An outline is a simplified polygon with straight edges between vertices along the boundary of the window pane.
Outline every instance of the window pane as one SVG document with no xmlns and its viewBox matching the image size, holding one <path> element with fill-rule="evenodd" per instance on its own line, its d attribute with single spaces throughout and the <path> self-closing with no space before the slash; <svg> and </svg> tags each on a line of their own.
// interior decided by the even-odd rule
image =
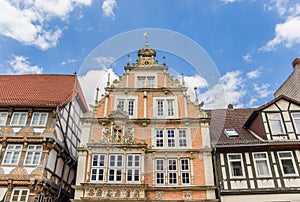
<svg viewBox="0 0 300 202">
<path fill-rule="evenodd" d="M 174 101 L 173 100 L 169 100 L 167 101 L 168 105 L 168 116 L 174 116 L 174 107 L 173 104 L 174 106 Z"/>
<path fill-rule="evenodd" d="M 34 113 L 33 116 L 32 121 L 32 125 L 38 125 L 39 115 L 39 114 Z"/>
<path fill-rule="evenodd" d="M 6 125 L 6 122 L 8 113 L 6 112 L 0 112 L 0 125 Z"/>
<path fill-rule="evenodd" d="M 299 134 L 300 134 L 300 113 L 292 113 L 293 122 L 295 127 L 296 133 Z"/>
<path fill-rule="evenodd" d="M 168 132 L 168 147 L 175 147 L 175 134 L 174 130 L 170 130 L 166 131 Z"/>
<path fill-rule="evenodd" d="M 118 106 L 120 110 L 124 111 L 125 108 L 124 103 L 125 105 L 125 100 L 118 100 L 118 104 L 117 108 Z"/>
<path fill-rule="evenodd" d="M 283 170 L 284 174 L 294 174 L 296 173 L 294 167 L 293 163 L 291 159 L 286 159 L 281 161 L 282 163 Z"/>
<path fill-rule="evenodd" d="M 285 131 L 284 130 L 282 121 L 280 113 L 269 113 L 268 116 L 269 121 L 272 134 L 274 135 L 281 134 L 285 134 Z"/>
<path fill-rule="evenodd" d="M 157 103 L 157 116 L 163 116 L 163 100 L 158 100 Z"/>
<path fill-rule="evenodd" d="M 128 114 L 129 116 L 133 116 L 134 108 L 134 100 L 129 100 L 128 103 Z"/>
</svg>

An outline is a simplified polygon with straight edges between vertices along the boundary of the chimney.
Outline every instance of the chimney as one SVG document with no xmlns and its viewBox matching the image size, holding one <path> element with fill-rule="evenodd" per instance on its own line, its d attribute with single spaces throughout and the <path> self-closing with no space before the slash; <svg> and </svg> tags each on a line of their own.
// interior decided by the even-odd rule
<svg viewBox="0 0 300 202">
<path fill-rule="evenodd" d="M 233 110 L 233 104 L 228 104 L 227 109 L 229 110 Z"/>
<path fill-rule="evenodd" d="M 294 61 L 292 63 L 294 70 L 297 68 L 300 68 L 300 59 L 298 58 L 294 59 Z"/>
</svg>

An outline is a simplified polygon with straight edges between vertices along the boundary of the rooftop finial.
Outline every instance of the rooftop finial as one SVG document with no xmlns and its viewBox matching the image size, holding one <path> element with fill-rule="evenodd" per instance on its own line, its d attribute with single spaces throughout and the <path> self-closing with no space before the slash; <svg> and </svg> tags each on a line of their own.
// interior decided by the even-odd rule
<svg viewBox="0 0 300 202">
<path fill-rule="evenodd" d="M 109 88 L 110 82 L 110 73 L 108 73 L 107 88 L 108 86 Z"/>
<path fill-rule="evenodd" d="M 199 99 L 198 101 L 198 93 L 196 85 L 194 88 L 196 99 L 195 97 L 195 102 L 198 106 Z"/>
<path fill-rule="evenodd" d="M 96 93 L 95 104 L 99 103 L 98 102 L 98 99 L 99 87 L 96 88 Z"/>
<path fill-rule="evenodd" d="M 182 85 L 184 88 L 185 84 L 184 77 L 184 73 L 182 73 Z"/>
<path fill-rule="evenodd" d="M 146 46 L 150 45 L 148 43 L 148 32 L 146 32 L 145 31 L 144 36 L 146 39 Z"/>
</svg>

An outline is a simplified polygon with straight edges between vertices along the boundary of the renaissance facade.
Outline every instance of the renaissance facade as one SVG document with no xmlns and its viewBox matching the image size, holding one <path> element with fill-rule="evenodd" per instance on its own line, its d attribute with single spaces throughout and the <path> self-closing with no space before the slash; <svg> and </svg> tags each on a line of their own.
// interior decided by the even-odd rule
<svg viewBox="0 0 300 202">
<path fill-rule="evenodd" d="M 206 112 L 202 111 L 198 103 L 192 103 L 188 98 L 183 76 L 181 82 L 167 74 L 168 68 L 165 61 L 160 65 L 156 59 L 156 51 L 150 48 L 147 42 L 145 47 L 138 51 L 138 60 L 131 64 L 129 55 L 124 75 L 111 83 L 108 79 L 104 97 L 99 101 L 97 101 L 92 114 L 88 114 L 83 119 L 83 132 L 87 143 L 83 146 L 78 148 L 79 155 L 77 176 L 75 188 L 75 197 L 74 202 L 108 200 L 119 201 L 123 200 L 136 201 L 167 201 L 182 200 L 215 201 L 215 189 L 213 175 L 209 130 L 209 119 Z"/>
</svg>

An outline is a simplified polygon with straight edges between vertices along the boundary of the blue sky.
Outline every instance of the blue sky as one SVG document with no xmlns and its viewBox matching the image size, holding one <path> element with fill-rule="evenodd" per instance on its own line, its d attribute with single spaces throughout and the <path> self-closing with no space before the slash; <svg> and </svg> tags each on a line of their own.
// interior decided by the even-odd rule
<svg viewBox="0 0 300 202">
<path fill-rule="evenodd" d="M 56 73 L 61 74 L 72 74 L 76 69 L 77 73 L 86 59 L 94 49 L 116 35 L 138 29 L 151 28 L 158 28 L 172 31 L 182 34 L 202 47 L 212 59 L 219 73 L 219 84 L 212 86 L 210 93 L 205 86 L 210 82 L 197 73 L 183 67 L 190 65 L 179 58 L 163 52 L 158 52 L 158 60 L 162 64 L 162 56 L 167 55 L 167 64 L 172 67 L 172 71 L 175 77 L 183 72 L 186 76 L 186 80 L 192 89 L 194 85 L 199 87 L 200 100 L 205 101 L 207 107 L 223 107 L 217 101 L 219 85 L 223 87 L 225 91 L 225 104 L 232 103 L 237 107 L 254 107 L 259 106 L 272 99 L 274 91 L 280 86 L 293 70 L 291 63 L 296 57 L 300 57 L 300 2 L 289 0 L 200 0 L 125 0 L 30 0 L 18 1 L 1 0 L 0 5 L 0 74 Z M 114 78 L 121 73 L 126 60 L 126 53 L 123 58 L 106 57 L 98 56 L 99 71 L 89 73 L 90 78 L 86 75 L 79 75 L 88 102 L 92 102 L 95 92 L 95 86 L 101 86 L 108 73 Z M 151 47 L 151 33 L 149 33 L 149 42 Z M 145 45 L 141 43 L 140 49 Z M 133 59 L 135 54 L 131 53 Z"/>
</svg>

